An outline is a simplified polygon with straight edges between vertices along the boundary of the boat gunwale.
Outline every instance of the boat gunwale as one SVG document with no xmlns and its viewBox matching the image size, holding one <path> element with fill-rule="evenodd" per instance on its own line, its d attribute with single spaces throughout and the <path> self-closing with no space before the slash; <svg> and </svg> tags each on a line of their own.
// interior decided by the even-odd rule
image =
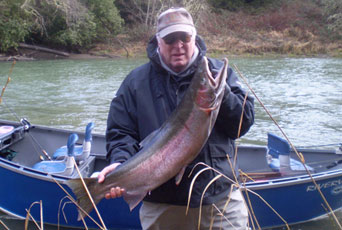
<svg viewBox="0 0 342 230">
<path fill-rule="evenodd" d="M 0 167 L 22 175 L 41 180 L 53 182 L 56 180 L 61 183 L 69 179 L 72 179 L 69 177 L 61 176 L 47 173 L 36 170 L 30 167 L 24 166 L 21 165 L 2 158 L 0 158 Z"/>
<path fill-rule="evenodd" d="M 312 179 L 313 178 L 316 182 L 324 180 L 341 176 L 342 178 L 342 169 L 337 169 L 335 170 L 331 170 L 323 172 L 315 173 L 311 174 L 311 179 L 310 175 L 307 174 L 295 176 L 272 179 L 265 181 L 259 181 L 249 182 L 242 184 L 242 189 L 245 190 L 247 189 L 258 190 L 283 187 L 287 186 L 291 186 L 295 185 L 308 183 L 312 182 Z"/>
</svg>

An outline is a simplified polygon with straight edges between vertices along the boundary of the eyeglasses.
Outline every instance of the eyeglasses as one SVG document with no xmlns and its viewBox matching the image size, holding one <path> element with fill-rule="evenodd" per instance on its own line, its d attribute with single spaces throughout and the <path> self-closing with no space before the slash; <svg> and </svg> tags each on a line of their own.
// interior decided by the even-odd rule
<svg viewBox="0 0 342 230">
<path fill-rule="evenodd" d="M 172 33 L 168 35 L 163 38 L 162 38 L 166 44 L 171 45 L 175 43 L 176 41 L 180 40 L 184 43 L 189 43 L 191 41 L 192 35 L 184 32 L 175 32 L 177 33 Z"/>
</svg>

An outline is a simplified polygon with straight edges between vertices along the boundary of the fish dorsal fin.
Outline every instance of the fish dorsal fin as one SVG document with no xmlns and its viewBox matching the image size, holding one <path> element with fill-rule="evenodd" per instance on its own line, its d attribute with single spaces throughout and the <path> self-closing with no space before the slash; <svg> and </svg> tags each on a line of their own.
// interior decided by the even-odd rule
<svg viewBox="0 0 342 230">
<path fill-rule="evenodd" d="M 154 137 L 158 135 L 160 129 L 157 129 L 155 130 L 146 137 L 139 143 L 140 149 L 141 149 L 145 146 L 147 146 L 151 141 L 152 139 L 153 141 Z"/>
</svg>

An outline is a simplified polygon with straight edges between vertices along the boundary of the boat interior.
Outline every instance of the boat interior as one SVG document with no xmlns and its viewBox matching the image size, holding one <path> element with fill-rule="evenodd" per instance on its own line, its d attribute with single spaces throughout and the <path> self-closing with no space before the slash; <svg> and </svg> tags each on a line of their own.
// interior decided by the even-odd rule
<svg viewBox="0 0 342 230">
<path fill-rule="evenodd" d="M 74 157 L 81 175 L 84 177 L 90 177 L 95 172 L 99 171 L 108 164 L 106 157 L 105 144 L 104 136 L 93 134 L 87 136 L 87 127 L 85 133 L 69 131 L 39 126 L 32 126 L 27 120 L 22 120 L 21 123 L 4 121 L 0 121 L 0 127 L 5 127 L 7 133 L 2 133 L 0 128 L 0 162 L 21 170 L 26 172 L 37 173 L 43 175 L 51 174 L 57 176 L 68 178 L 74 178 L 79 177 L 79 172 L 75 169 L 73 161 L 71 165 L 72 170 L 68 169 L 68 158 Z M 88 153 L 82 154 L 86 151 L 82 150 L 87 147 Z M 78 157 L 83 154 L 86 157 Z M 85 141 L 88 137 L 88 143 Z"/>
</svg>

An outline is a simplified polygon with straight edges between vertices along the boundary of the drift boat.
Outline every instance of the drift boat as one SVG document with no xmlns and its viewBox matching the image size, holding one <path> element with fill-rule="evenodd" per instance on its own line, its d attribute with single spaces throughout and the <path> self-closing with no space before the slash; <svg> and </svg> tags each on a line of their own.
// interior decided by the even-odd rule
<svg viewBox="0 0 342 230">
<path fill-rule="evenodd" d="M 67 165 L 68 158 L 75 157 L 80 173 L 84 177 L 89 177 L 100 171 L 109 164 L 105 147 L 105 139 L 103 135 L 91 134 L 93 124 L 89 123 L 84 133 L 33 125 L 26 120 L 15 122 L 0 120 L 0 188 L 0 211 L 21 219 L 25 219 L 28 210 L 35 220 L 40 221 L 41 213 L 40 205 L 35 202 L 42 202 L 43 222 L 47 224 L 79 228 L 84 228 L 85 224 L 90 228 L 98 228 L 101 223 L 94 210 L 90 214 L 97 224 L 87 216 L 84 223 L 77 220 L 78 213 L 75 205 L 67 199 L 65 191 L 72 194 L 71 190 L 63 184 L 66 180 L 79 177 L 77 170 L 71 165 Z M 254 213 L 250 223 L 257 227 L 266 228 L 304 222 L 326 215 L 328 210 L 316 186 L 322 191 L 332 210 L 336 210 L 342 207 L 342 145 L 330 150 L 304 149 L 298 149 L 303 155 L 305 159 L 305 166 L 301 163 L 295 152 L 291 149 L 286 141 L 269 133 L 268 146 L 238 146 L 238 157 L 240 168 L 245 179 L 241 186 L 250 209 Z M 121 198 L 108 200 L 102 200 L 97 206 L 107 229 L 141 229 L 138 215 L 140 205 L 130 212 L 127 203 Z M 308 171 L 316 181 L 317 186 L 313 183 Z M 57 182 L 66 190 L 60 188 Z M 269 207 L 270 205 L 276 212 Z"/>
</svg>

